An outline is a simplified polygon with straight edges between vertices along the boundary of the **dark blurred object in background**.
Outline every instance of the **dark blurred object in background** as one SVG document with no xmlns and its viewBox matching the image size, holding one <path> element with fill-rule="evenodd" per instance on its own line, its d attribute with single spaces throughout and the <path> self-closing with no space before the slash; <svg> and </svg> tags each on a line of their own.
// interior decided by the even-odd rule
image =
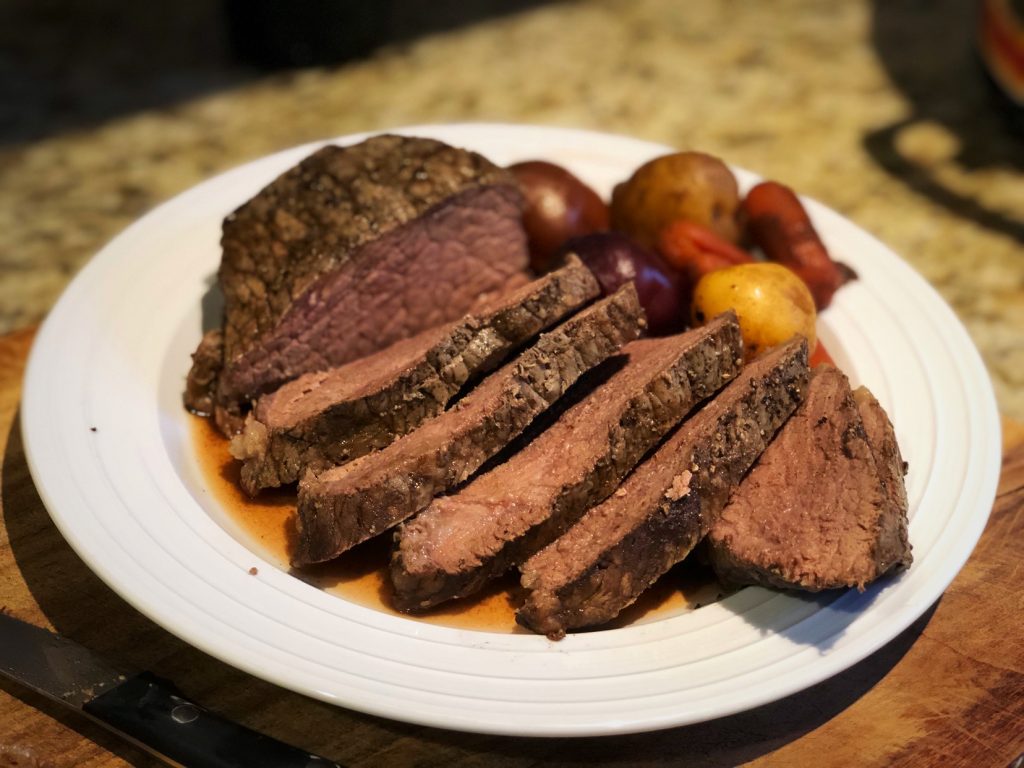
<svg viewBox="0 0 1024 768">
<path fill-rule="evenodd" d="M 175 0 L 171 3 L 141 3 L 124 0 L 0 0 L 0 146 L 24 143 L 102 123 L 118 116 L 177 103 L 238 84 L 254 75 L 231 62 L 221 4 L 207 0 Z"/>
<path fill-rule="evenodd" d="M 966 172 L 999 169 L 1024 173 L 1024 137 L 1014 132 L 986 79 L 976 44 L 981 3 L 961 0 L 874 0 L 871 35 L 875 50 L 890 79 L 909 102 L 910 114 L 890 125 L 878 128 L 865 135 L 864 146 L 881 167 L 919 194 L 959 216 L 1024 243 L 1024 208 L 991 208 L 974 196 L 951 186 L 936 175 L 934 170 L 906 155 L 900 148 L 901 133 L 930 123 L 951 135 L 957 149 L 949 161 Z"/>
<path fill-rule="evenodd" d="M 1014 130 L 1024 137 L 1024 0 L 982 0 L 977 43 L 981 62 L 986 71 L 996 99 L 1007 116 Z"/>
<path fill-rule="evenodd" d="M 379 0 L 176 0 L 166 3 L 119 0 L 0 0 L 0 148 L 29 142 L 148 109 L 169 106 L 260 77 L 266 69 L 339 63 L 365 56 L 380 46 L 543 4 L 546 0 Z"/>
<path fill-rule="evenodd" d="M 551 0 L 434 0 L 428 3 L 415 0 L 229 0 L 224 0 L 232 49 L 240 60 L 267 69 L 336 64 L 367 55 L 381 45 L 412 39 L 423 34 L 453 28 L 491 17 L 524 10 Z"/>
<path fill-rule="evenodd" d="M 366 54 L 382 43 L 385 37 L 391 2 L 353 2 L 330 0 L 297 0 L 290 2 L 275 0 L 225 0 L 231 47 L 237 58 L 245 62 L 268 68 L 330 64 Z"/>
</svg>

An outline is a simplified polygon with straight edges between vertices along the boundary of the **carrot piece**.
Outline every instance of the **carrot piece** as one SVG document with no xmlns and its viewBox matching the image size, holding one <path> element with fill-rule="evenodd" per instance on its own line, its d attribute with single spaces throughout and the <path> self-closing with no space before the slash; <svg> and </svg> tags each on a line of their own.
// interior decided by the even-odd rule
<svg viewBox="0 0 1024 768">
<path fill-rule="evenodd" d="M 659 239 L 659 248 L 668 252 L 685 251 L 695 249 L 720 256 L 734 264 L 746 263 L 753 260 L 751 255 L 720 236 L 708 228 L 689 220 L 676 220 L 665 227 Z"/>
<path fill-rule="evenodd" d="M 677 220 L 666 226 L 661 232 L 658 239 L 657 250 L 670 264 L 686 276 L 691 289 L 702 276 L 717 269 L 754 261 L 752 255 L 725 240 L 709 229 L 688 220 Z"/>
<path fill-rule="evenodd" d="M 785 265 L 801 276 L 811 291 L 818 309 L 824 309 L 829 305 L 836 290 L 855 275 L 850 268 L 832 260 L 799 199 L 791 189 L 777 182 L 765 181 L 752 188 L 742 203 L 750 235 L 769 259 Z"/>
<path fill-rule="evenodd" d="M 818 365 L 827 364 L 836 367 L 836 364 L 820 339 L 818 339 L 814 350 L 808 360 L 808 365 L 812 368 Z"/>
</svg>

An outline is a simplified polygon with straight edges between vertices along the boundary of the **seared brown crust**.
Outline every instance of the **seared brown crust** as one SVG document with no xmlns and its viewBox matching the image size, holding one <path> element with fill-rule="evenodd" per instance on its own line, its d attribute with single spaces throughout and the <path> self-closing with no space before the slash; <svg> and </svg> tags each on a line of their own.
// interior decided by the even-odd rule
<svg viewBox="0 0 1024 768">
<path fill-rule="evenodd" d="M 208 417 L 213 415 L 216 402 L 217 381 L 223 364 L 223 333 L 219 328 L 204 333 L 198 347 L 192 355 L 192 365 L 187 376 L 185 392 L 183 398 L 184 406 L 197 415 Z"/>
<path fill-rule="evenodd" d="M 379 451 L 322 473 L 307 473 L 300 482 L 298 508 L 300 543 L 292 561 L 298 566 L 329 560 L 358 543 L 384 531 L 426 507 L 434 497 L 465 480 L 489 458 L 519 434 L 535 418 L 559 398 L 585 372 L 612 355 L 641 331 L 645 321 L 632 283 L 546 333 L 532 347 L 484 381 L 455 406 Z"/>
<path fill-rule="evenodd" d="M 480 155 L 453 148 L 436 141 L 387 135 L 370 138 L 354 150 L 330 145 L 316 151 L 226 218 L 223 228 L 223 256 L 220 277 L 226 300 L 225 357 L 232 361 L 252 347 L 260 336 L 271 329 L 300 294 L 321 274 L 337 267 L 359 246 L 382 235 L 380 221 L 395 227 L 416 218 L 433 206 L 471 185 L 509 182 L 507 175 Z"/>
<path fill-rule="evenodd" d="M 371 356 L 327 371 L 304 374 L 258 400 L 253 412 L 247 416 L 243 431 L 231 440 L 231 454 L 241 462 L 240 485 L 252 496 L 264 489 L 295 482 L 306 468 L 318 472 L 383 447 L 443 409 L 457 389 L 456 380 L 463 355 L 473 336 L 467 324 L 454 323 L 399 342 Z M 275 419 L 279 412 L 298 407 L 321 390 L 342 388 L 335 403 L 328 401 L 323 408 L 305 413 L 295 420 Z M 352 391 L 347 388 L 356 382 L 367 385 Z"/>
<path fill-rule="evenodd" d="M 414 235 L 391 238 L 401 251 L 401 239 L 416 241 L 409 259 L 431 259 L 430 250 L 458 241 L 460 226 L 435 215 L 442 207 L 464 209 L 472 217 L 503 204 L 509 210 L 499 216 L 511 220 L 521 205 L 521 197 L 511 176 L 479 155 L 429 139 L 379 135 L 351 147 L 326 146 L 290 169 L 224 220 L 219 281 L 225 300 L 223 398 L 254 397 L 301 373 L 343 363 L 427 328 L 460 317 L 475 297 L 448 282 L 449 296 L 427 308 L 425 297 L 442 289 L 443 285 L 400 285 L 408 276 L 387 268 L 375 275 L 379 254 L 362 261 L 360 251 L 421 220 L 427 223 Z M 373 307 L 331 306 L 331 315 L 350 313 L 347 324 L 329 320 L 317 305 L 334 290 L 324 280 L 350 268 L 354 285 L 337 288 L 346 296 L 394 295 L 410 289 L 419 292 L 406 318 L 386 317 L 377 324 L 375 338 L 363 338 L 363 314 Z M 475 274 L 462 274 L 472 293 L 498 289 L 514 273 L 525 268 L 525 250 L 521 235 L 510 230 L 497 239 L 511 241 L 493 249 L 502 252 L 473 254 L 463 259 L 479 267 Z M 318 341 L 344 333 L 347 328 L 355 340 L 335 349 Z M 477 225 L 473 238 L 487 239 L 485 228 Z M 436 271 L 439 280 L 448 280 L 443 261 Z M 297 322 L 282 326 L 287 317 L 294 314 Z"/>
<path fill-rule="evenodd" d="M 820 366 L 813 371 L 806 401 L 780 433 L 736 492 L 708 537 L 708 551 L 719 578 L 728 584 L 750 584 L 815 591 L 853 586 L 861 588 L 890 569 L 911 561 L 906 535 L 906 498 L 902 486 L 902 463 L 888 419 L 866 391 L 856 401 L 844 374 L 831 366 Z M 866 411 L 871 427 L 870 437 L 861 414 Z"/>
<path fill-rule="evenodd" d="M 732 490 L 801 399 L 807 376 L 807 343 L 800 338 L 766 354 L 746 366 L 736 380 L 687 421 L 604 502 L 589 510 L 577 524 L 522 565 L 522 585 L 529 593 L 516 621 L 555 640 L 571 629 L 602 624 L 617 616 L 663 573 L 685 557 L 708 531 Z"/>
<path fill-rule="evenodd" d="M 393 345 L 369 357 L 331 370 L 303 375 L 260 399 L 242 434 L 232 440 L 232 454 L 242 461 L 241 484 L 248 493 L 296 481 L 304 469 L 320 471 L 383 447 L 445 409 L 449 401 L 472 376 L 491 369 L 517 347 L 598 295 L 599 288 L 593 274 L 574 256 L 565 266 L 493 301 L 459 321 Z"/>
<path fill-rule="evenodd" d="M 875 557 L 882 572 L 888 571 L 891 567 L 904 568 L 911 566 L 913 558 L 907 530 L 909 505 L 904 478 L 908 468 L 902 457 L 892 424 L 884 410 L 872 393 L 862 385 L 852 393 L 865 428 L 866 437 L 871 448 L 883 493 L 883 508 Z"/>
<path fill-rule="evenodd" d="M 437 498 L 426 510 L 404 525 L 398 534 L 390 569 L 396 606 L 403 610 L 423 610 L 450 598 L 466 596 L 558 537 L 590 507 L 608 496 L 649 449 L 685 416 L 690 409 L 736 375 L 742 364 L 742 344 L 736 316 L 730 312 L 701 328 L 676 337 L 638 340 L 623 348 L 630 361 L 516 455 L 453 495 Z"/>
</svg>

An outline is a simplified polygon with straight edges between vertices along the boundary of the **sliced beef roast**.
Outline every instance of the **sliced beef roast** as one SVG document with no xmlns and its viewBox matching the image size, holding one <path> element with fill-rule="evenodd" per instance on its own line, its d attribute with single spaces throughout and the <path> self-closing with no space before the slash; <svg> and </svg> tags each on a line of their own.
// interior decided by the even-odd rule
<svg viewBox="0 0 1024 768">
<path fill-rule="evenodd" d="M 305 467 L 317 471 L 346 462 L 386 445 L 443 410 L 470 377 L 494 367 L 513 350 L 599 294 L 597 280 L 578 258 L 572 257 L 567 265 L 491 302 L 461 320 L 396 343 L 368 357 L 327 371 L 305 374 L 259 399 L 242 432 L 232 442 L 232 454 L 243 462 L 240 481 L 248 493 L 296 481 Z"/>
<path fill-rule="evenodd" d="M 502 288 L 527 266 L 526 243 L 520 220 L 522 198 L 512 176 L 479 155 L 429 139 L 382 135 L 349 147 L 325 146 L 284 174 L 224 220 L 219 282 L 225 298 L 224 359 L 218 394 L 224 400 L 256 397 L 303 373 L 332 367 L 366 356 L 401 339 L 463 316 L 482 294 Z"/>
<path fill-rule="evenodd" d="M 224 399 L 219 396 L 219 378 L 223 363 L 223 331 L 218 328 L 205 332 L 196 350 L 192 355 L 192 365 L 188 373 L 183 400 L 186 407 L 196 415 L 211 418 L 222 434 L 229 437 L 242 431 L 245 419 L 244 404 L 234 399 Z"/>
<path fill-rule="evenodd" d="M 906 496 L 903 487 L 903 469 L 892 428 L 877 402 L 865 391 L 855 398 L 845 375 L 833 367 L 819 367 L 813 372 L 805 401 L 734 494 L 708 538 L 711 561 L 721 581 L 734 584 L 752 584 L 817 591 L 823 589 L 864 585 L 895 567 L 909 564 L 911 557 L 906 534 Z M 871 429 L 866 431 L 862 413 L 867 413 Z"/>
<path fill-rule="evenodd" d="M 319 474 L 307 473 L 299 484 L 298 515 L 300 539 L 293 561 L 298 566 L 332 559 L 352 546 L 395 525 L 426 507 L 433 498 L 465 480 L 484 462 L 522 432 L 531 421 L 562 396 L 583 373 L 611 356 L 638 335 L 646 322 L 631 283 L 613 295 L 597 303 L 542 336 L 533 346 L 481 383 L 450 410 L 443 412 L 381 450 Z"/>
<path fill-rule="evenodd" d="M 192 355 L 192 364 L 187 377 L 184 403 L 189 410 L 201 416 L 213 416 L 216 400 L 217 382 L 223 362 L 223 333 L 219 328 L 205 332 L 199 345 Z"/>
<path fill-rule="evenodd" d="M 909 505 L 905 482 L 905 475 L 908 468 L 902 457 L 896 438 L 893 426 L 885 411 L 871 392 L 862 386 L 852 392 L 865 428 L 866 436 L 873 455 L 884 495 L 881 528 L 879 539 L 885 549 L 891 547 L 897 552 L 898 567 L 908 567 L 912 562 L 911 547 L 908 536 L 908 517 Z"/>
<path fill-rule="evenodd" d="M 709 396 L 737 374 L 742 364 L 742 343 L 735 315 L 729 312 L 704 327 L 679 336 L 633 341 L 624 348 L 629 362 L 512 458 L 482 475 L 454 495 L 439 498 L 400 529 L 391 566 L 396 606 L 404 610 L 422 610 L 450 598 L 468 595 L 562 534 L 583 512 L 609 495 L 638 461 L 699 401 Z"/>
<path fill-rule="evenodd" d="M 683 425 L 604 502 L 586 512 L 577 524 L 522 565 L 522 583 L 529 593 L 516 618 L 522 624 L 555 640 L 571 629 L 601 624 L 615 617 L 671 566 L 683 559 L 708 531 L 736 485 L 801 399 L 807 376 L 807 346 L 801 338 L 769 352 L 747 365 L 736 379 Z"/>
</svg>

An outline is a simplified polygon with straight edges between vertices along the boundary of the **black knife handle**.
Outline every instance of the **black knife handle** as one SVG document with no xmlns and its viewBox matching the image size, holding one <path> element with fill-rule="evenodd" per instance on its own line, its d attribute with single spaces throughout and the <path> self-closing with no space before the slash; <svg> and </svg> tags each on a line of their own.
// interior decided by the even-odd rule
<svg viewBox="0 0 1024 768">
<path fill-rule="evenodd" d="M 183 697 L 173 684 L 148 673 L 142 673 L 103 693 L 85 704 L 83 708 L 87 714 L 165 760 L 189 768 L 340 768 L 336 763 L 308 753 L 225 719 Z"/>
</svg>

